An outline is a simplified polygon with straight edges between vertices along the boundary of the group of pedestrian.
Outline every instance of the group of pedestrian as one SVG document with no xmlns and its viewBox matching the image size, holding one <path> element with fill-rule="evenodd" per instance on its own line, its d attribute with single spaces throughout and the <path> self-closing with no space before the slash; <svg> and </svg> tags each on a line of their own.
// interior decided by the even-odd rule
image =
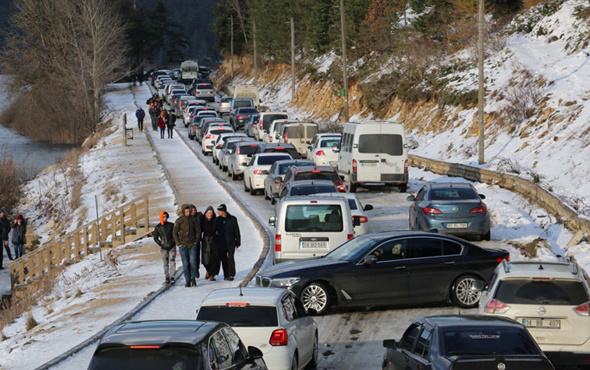
<svg viewBox="0 0 590 370">
<path fill-rule="evenodd" d="M 160 136 L 163 140 L 166 133 L 169 139 L 173 139 L 173 129 L 176 125 L 175 123 L 177 118 L 175 114 L 169 111 L 163 107 L 163 100 L 156 94 L 152 94 L 154 95 L 145 102 L 149 105 L 148 112 L 152 122 L 152 127 L 154 131 L 160 130 Z M 136 117 L 138 121 L 138 127 L 140 124 L 140 131 L 143 127 L 143 117 L 146 115 L 140 107 L 136 112 Z M 144 113 L 140 120 L 141 113 L 137 114 L 140 110 Z"/>
<path fill-rule="evenodd" d="M 24 246 L 26 239 L 26 223 L 22 215 L 18 215 L 11 225 L 4 210 L 0 208 L 0 242 L 2 245 L 0 247 L 0 269 L 3 269 L 3 254 L 2 247 L 3 246 L 9 260 L 17 259 L 23 255 Z M 13 259 L 9 244 L 9 238 L 11 230 L 13 231 L 11 237 L 15 255 Z"/>
<path fill-rule="evenodd" d="M 221 266 L 223 270 L 224 280 L 234 281 L 236 273 L 234 251 L 241 246 L 241 240 L 239 226 L 236 218 L 227 212 L 226 204 L 221 204 L 217 209 L 217 217 L 212 206 L 208 207 L 204 214 L 198 211 L 194 205 L 182 205 L 181 214 L 174 223 L 168 222 L 169 214 L 163 210 L 160 214 L 160 222 L 154 230 L 153 237 L 156 243 L 160 245 L 165 277 L 165 284 L 174 284 L 176 248 L 177 246 L 182 260 L 185 287 L 197 286 L 196 280 L 200 278 L 199 269 L 201 262 L 206 270 L 205 279 L 216 281 L 215 276 L 219 274 Z"/>
</svg>

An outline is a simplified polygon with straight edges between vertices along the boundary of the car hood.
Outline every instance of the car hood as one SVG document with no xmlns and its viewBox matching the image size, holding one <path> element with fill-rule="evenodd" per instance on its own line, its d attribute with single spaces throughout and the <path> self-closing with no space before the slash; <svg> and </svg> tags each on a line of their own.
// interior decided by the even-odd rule
<svg viewBox="0 0 590 370">
<path fill-rule="evenodd" d="M 270 267 L 259 273 L 260 276 L 272 278 L 277 277 L 288 277 L 297 276 L 303 273 L 309 273 L 311 269 L 321 271 L 330 266 L 332 267 L 340 265 L 348 265 L 348 261 L 330 259 L 328 258 L 315 258 L 313 259 L 308 259 L 295 261 L 285 262 Z"/>
</svg>

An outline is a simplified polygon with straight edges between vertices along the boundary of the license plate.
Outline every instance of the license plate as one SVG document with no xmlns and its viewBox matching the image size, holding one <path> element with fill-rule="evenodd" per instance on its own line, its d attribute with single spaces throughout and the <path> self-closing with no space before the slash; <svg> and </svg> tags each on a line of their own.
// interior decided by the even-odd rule
<svg viewBox="0 0 590 370">
<path fill-rule="evenodd" d="M 557 329 L 560 329 L 561 325 L 561 319 L 554 319 L 532 318 L 523 318 L 522 321 L 523 326 L 533 328 Z"/>
<path fill-rule="evenodd" d="M 361 167 L 376 167 L 377 165 L 377 163 L 361 163 Z"/>
<path fill-rule="evenodd" d="M 329 161 L 329 165 L 331 166 L 335 165 L 336 162 L 334 161 Z"/>
<path fill-rule="evenodd" d="M 301 248 L 310 248 L 315 249 L 324 248 L 322 249 L 328 248 L 328 243 L 324 241 L 302 241 L 301 244 Z"/>
<path fill-rule="evenodd" d="M 447 226 L 447 228 L 451 229 L 455 229 L 466 228 L 468 227 L 467 223 L 448 223 Z"/>
</svg>

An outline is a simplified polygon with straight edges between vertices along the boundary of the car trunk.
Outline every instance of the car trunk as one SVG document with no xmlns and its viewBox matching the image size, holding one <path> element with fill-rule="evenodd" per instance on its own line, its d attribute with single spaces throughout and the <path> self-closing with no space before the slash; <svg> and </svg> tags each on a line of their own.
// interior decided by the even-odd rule
<svg viewBox="0 0 590 370">
<path fill-rule="evenodd" d="M 242 340 L 246 347 L 251 346 L 257 347 L 259 349 L 265 354 L 269 352 L 272 347 L 269 343 L 272 332 L 278 328 L 274 327 L 234 327 L 233 328 Z"/>
<path fill-rule="evenodd" d="M 547 370 L 552 368 L 548 361 L 539 356 L 493 356 L 489 357 L 475 356 L 462 356 L 458 357 L 450 357 L 449 359 L 452 363 L 451 369 L 456 370 L 496 370 L 500 369 L 519 370 Z"/>
<path fill-rule="evenodd" d="M 470 213 L 470 211 L 478 207 L 482 206 L 481 202 L 477 199 L 469 199 L 465 200 L 460 200 L 438 201 L 431 201 L 431 205 L 429 207 L 438 209 L 443 214 L 435 214 L 432 216 L 436 219 L 440 219 L 444 220 L 449 219 L 464 219 L 475 218 L 481 214 L 479 213 Z"/>
</svg>

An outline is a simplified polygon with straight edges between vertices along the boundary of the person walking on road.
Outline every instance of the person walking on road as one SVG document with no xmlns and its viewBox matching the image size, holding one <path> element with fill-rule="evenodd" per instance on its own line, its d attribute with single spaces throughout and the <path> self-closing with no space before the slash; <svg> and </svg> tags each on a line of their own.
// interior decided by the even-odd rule
<svg viewBox="0 0 590 370">
<path fill-rule="evenodd" d="M 148 112 L 150 116 L 152 124 L 152 128 L 154 132 L 155 131 L 157 130 L 157 119 L 155 103 L 151 103 Z"/>
<path fill-rule="evenodd" d="M 217 246 L 219 252 L 224 274 L 224 280 L 234 281 L 236 273 L 234 254 L 236 249 L 240 247 L 241 243 L 240 232 L 237 220 L 236 218 L 227 212 L 227 208 L 225 204 L 221 204 L 217 209 L 219 217 L 216 218 L 214 226 Z"/>
<path fill-rule="evenodd" d="M 155 228 L 153 234 L 154 241 L 160 246 L 165 276 L 165 284 L 174 284 L 174 280 L 176 271 L 176 265 L 175 261 L 176 255 L 176 245 L 173 234 L 174 224 L 168 221 L 170 215 L 165 211 L 160 211 L 160 223 Z"/>
<path fill-rule="evenodd" d="M 26 239 L 26 224 L 23 215 L 18 215 L 12 226 L 12 243 L 14 247 L 15 253 L 15 259 L 17 259 L 23 255 L 23 251 Z"/>
<path fill-rule="evenodd" d="M 159 117 L 158 118 L 158 126 L 160 129 L 160 135 L 161 139 L 164 139 L 165 132 L 166 126 L 165 112 L 161 112 Z"/>
<path fill-rule="evenodd" d="M 206 210 L 204 216 L 201 220 L 202 242 L 202 262 L 205 267 L 207 272 L 204 278 L 212 281 L 216 281 L 215 276 L 219 274 L 220 265 L 218 249 L 214 241 L 215 233 L 214 224 L 215 226 L 215 212 L 213 207 L 209 206 Z"/>
<path fill-rule="evenodd" d="M 175 126 L 176 116 L 174 113 L 170 112 L 169 111 L 167 123 L 167 128 L 168 138 L 171 139 L 173 138 L 173 129 L 176 125 Z"/>
<path fill-rule="evenodd" d="M 196 205 L 190 204 L 190 216 L 199 227 L 200 230 L 201 228 L 201 221 L 203 217 L 202 213 L 197 211 Z M 200 239 L 201 234 L 199 234 L 199 240 L 196 244 L 196 251 L 195 249 L 196 256 L 197 278 L 201 277 L 200 276 L 199 270 L 201 261 L 201 242 L 200 244 L 201 237 Z"/>
<path fill-rule="evenodd" d="M 0 269 L 3 269 L 3 256 L 4 252 L 2 250 L 2 246 L 6 250 L 8 258 L 11 260 L 13 260 L 12 256 L 8 242 L 10 230 L 11 229 L 10 224 L 7 218 L 3 209 L 0 209 Z"/>
<path fill-rule="evenodd" d="M 196 286 L 196 280 L 198 276 L 197 251 L 197 244 L 199 244 L 201 232 L 200 227 L 195 218 L 190 215 L 190 205 L 182 205 L 182 215 L 175 221 L 173 232 L 173 236 L 180 253 L 183 265 L 183 270 L 186 282 L 184 287 Z"/>
<path fill-rule="evenodd" d="M 139 131 L 143 131 L 143 123 L 145 116 L 145 111 L 140 107 L 138 107 L 135 114 L 137 119 Z"/>
</svg>

